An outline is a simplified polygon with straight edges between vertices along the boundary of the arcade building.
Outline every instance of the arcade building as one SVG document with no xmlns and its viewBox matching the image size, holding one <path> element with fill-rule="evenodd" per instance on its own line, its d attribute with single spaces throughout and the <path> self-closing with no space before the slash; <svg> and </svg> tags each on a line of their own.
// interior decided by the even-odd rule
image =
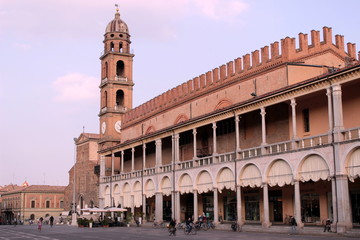
<svg viewBox="0 0 360 240">
<path fill-rule="evenodd" d="M 319 31 L 312 30 L 310 34 L 299 33 L 298 39 L 287 37 L 236 59 L 189 80 L 134 108 L 133 103 L 133 64 L 134 54 L 130 53 L 131 37 L 129 29 L 117 10 L 114 18 L 106 27 L 104 37 L 104 51 L 101 56 L 100 103 L 99 115 L 100 125 L 99 150 L 100 164 L 99 207 L 120 206 L 148 221 L 165 221 L 174 218 L 180 222 L 189 217 L 196 219 L 204 212 L 216 225 L 237 220 L 241 224 L 258 224 L 265 228 L 284 223 L 291 216 L 295 216 L 299 226 L 322 225 L 329 218 L 333 220 L 332 230 L 339 232 L 345 232 L 359 225 L 360 215 L 360 79 L 359 57 L 353 43 L 344 44 L 344 35 L 332 35 L 332 28 L 324 27 L 321 39 Z"/>
</svg>

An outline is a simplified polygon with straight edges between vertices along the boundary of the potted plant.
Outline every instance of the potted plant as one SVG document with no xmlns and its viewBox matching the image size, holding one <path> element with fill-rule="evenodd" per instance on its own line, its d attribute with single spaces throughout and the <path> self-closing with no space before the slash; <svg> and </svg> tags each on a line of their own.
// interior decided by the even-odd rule
<svg viewBox="0 0 360 240">
<path fill-rule="evenodd" d="M 125 223 L 127 226 L 128 228 L 130 225 L 131 220 L 132 222 L 133 217 L 133 213 L 132 212 L 128 212 L 124 221 L 125 221 Z"/>
<path fill-rule="evenodd" d="M 102 226 L 105 227 L 109 227 L 109 222 L 107 218 L 105 217 L 101 222 Z"/>
<path fill-rule="evenodd" d="M 77 218 L 78 227 L 84 227 L 84 223 L 82 218 Z"/>
<path fill-rule="evenodd" d="M 89 228 L 92 228 L 93 224 L 93 218 L 91 217 L 89 221 Z"/>
</svg>

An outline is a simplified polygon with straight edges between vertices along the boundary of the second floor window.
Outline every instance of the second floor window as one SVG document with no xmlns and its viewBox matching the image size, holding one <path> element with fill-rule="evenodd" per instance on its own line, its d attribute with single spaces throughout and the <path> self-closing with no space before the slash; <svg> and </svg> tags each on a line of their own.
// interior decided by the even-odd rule
<svg viewBox="0 0 360 240">
<path fill-rule="evenodd" d="M 31 208 L 35 208 L 35 200 L 32 200 L 31 203 Z"/>
<path fill-rule="evenodd" d="M 50 201 L 48 199 L 46 202 L 46 208 L 50 208 Z"/>
</svg>

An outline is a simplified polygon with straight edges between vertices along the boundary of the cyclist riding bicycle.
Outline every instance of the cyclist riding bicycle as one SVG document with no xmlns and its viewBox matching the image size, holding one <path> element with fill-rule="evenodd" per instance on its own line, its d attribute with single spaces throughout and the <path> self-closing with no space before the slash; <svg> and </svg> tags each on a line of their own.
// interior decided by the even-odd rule
<svg viewBox="0 0 360 240">
<path fill-rule="evenodd" d="M 189 217 L 187 221 L 186 219 L 186 231 L 189 232 L 191 231 L 193 222 L 191 218 Z"/>
</svg>

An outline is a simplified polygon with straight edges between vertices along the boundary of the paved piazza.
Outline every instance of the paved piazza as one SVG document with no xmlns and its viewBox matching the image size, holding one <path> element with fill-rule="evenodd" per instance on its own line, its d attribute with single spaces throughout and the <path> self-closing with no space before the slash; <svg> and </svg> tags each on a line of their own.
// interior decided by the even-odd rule
<svg viewBox="0 0 360 240">
<path fill-rule="evenodd" d="M 352 238 L 337 235 L 333 233 L 315 235 L 306 235 L 302 234 L 290 235 L 283 233 L 272 233 L 236 232 L 221 230 L 200 231 L 195 235 L 184 235 L 183 231 L 178 231 L 175 237 L 169 235 L 167 231 L 163 229 L 154 229 L 150 227 L 134 227 L 96 228 L 81 228 L 63 225 L 51 227 L 47 225 L 43 226 L 42 232 L 37 231 L 37 225 L 16 226 L 0 225 L 0 240 L 20 240 L 24 239 L 53 240 L 59 240 L 64 239 L 68 240 L 83 239 L 104 239 L 108 240 L 115 239 L 152 239 L 156 240 L 163 239 L 176 239 L 221 240 L 247 239 L 264 240 L 299 239 L 300 240 L 310 239 L 319 240 L 335 240 L 350 239 Z"/>
</svg>

